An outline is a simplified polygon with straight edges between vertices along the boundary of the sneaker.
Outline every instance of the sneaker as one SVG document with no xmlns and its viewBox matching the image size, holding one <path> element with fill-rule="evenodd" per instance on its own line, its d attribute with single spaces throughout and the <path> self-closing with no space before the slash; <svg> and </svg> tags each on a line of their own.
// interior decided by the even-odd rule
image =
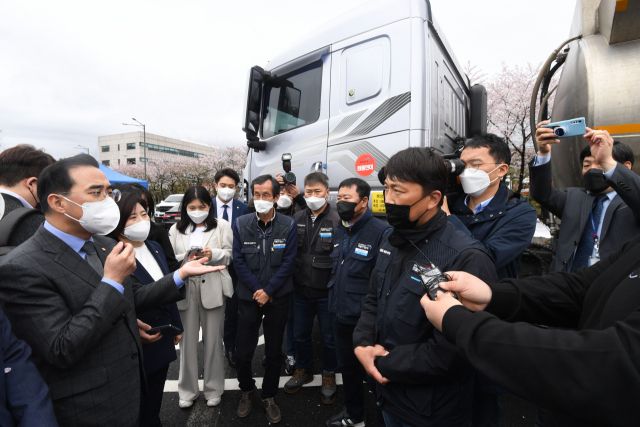
<svg viewBox="0 0 640 427">
<path fill-rule="evenodd" d="M 321 389 L 322 401 L 325 404 L 332 404 L 336 401 L 337 392 L 335 378 L 335 372 L 331 372 L 323 371 L 323 380 Z"/>
<path fill-rule="evenodd" d="M 300 369 L 296 369 L 290 380 L 284 385 L 284 391 L 287 393 L 295 393 L 301 389 L 304 384 L 307 384 L 313 381 L 313 377 L 309 370 Z"/>
<path fill-rule="evenodd" d="M 250 412 L 252 408 L 252 403 L 253 395 L 256 389 L 255 388 L 251 391 L 247 392 L 243 392 L 238 406 L 237 413 L 238 417 L 243 418 L 247 416 Z"/>
<path fill-rule="evenodd" d="M 295 356 L 287 356 L 285 362 L 285 373 L 288 375 L 292 375 L 295 369 L 296 361 L 296 360 Z"/>
<path fill-rule="evenodd" d="M 330 418 L 326 423 L 326 427 L 343 427 L 347 426 L 354 427 L 364 427 L 365 425 L 364 419 L 357 419 L 350 417 L 345 407 L 342 412 Z"/>
<path fill-rule="evenodd" d="M 281 418 L 281 413 L 279 407 L 275 403 L 273 398 L 262 399 L 263 407 L 266 413 L 267 420 L 271 423 L 276 423 L 280 422 Z"/>
<path fill-rule="evenodd" d="M 208 399 L 207 402 L 207 406 L 212 407 L 218 406 L 219 405 L 221 401 L 221 397 L 219 397 L 217 398 Z"/>
<path fill-rule="evenodd" d="M 179 400 L 179 406 L 181 409 L 185 409 L 190 407 L 193 405 L 194 401 L 184 400 Z"/>
</svg>

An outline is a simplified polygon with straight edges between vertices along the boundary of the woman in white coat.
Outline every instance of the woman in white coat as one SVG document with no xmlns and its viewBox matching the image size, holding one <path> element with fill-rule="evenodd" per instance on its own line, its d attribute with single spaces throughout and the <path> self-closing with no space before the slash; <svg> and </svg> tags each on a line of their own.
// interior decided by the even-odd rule
<svg viewBox="0 0 640 427">
<path fill-rule="evenodd" d="M 227 287 L 223 293 L 223 281 L 231 279 L 225 273 L 217 272 L 190 278 L 186 287 L 186 298 L 177 304 L 184 330 L 184 336 L 180 343 L 180 366 L 178 386 L 180 408 L 189 408 L 199 395 L 198 378 L 197 347 L 201 327 L 204 347 L 204 394 L 208 406 L 218 406 L 224 391 L 224 356 L 223 343 L 225 300 L 233 290 Z M 169 236 L 178 261 L 182 261 L 191 247 L 203 247 L 203 255 L 211 260 L 206 264 L 228 266 L 232 260 L 233 235 L 230 224 L 222 219 L 216 219 L 211 210 L 212 198 L 203 186 L 194 186 L 186 190 L 181 206 L 181 219 L 169 230 Z"/>
</svg>

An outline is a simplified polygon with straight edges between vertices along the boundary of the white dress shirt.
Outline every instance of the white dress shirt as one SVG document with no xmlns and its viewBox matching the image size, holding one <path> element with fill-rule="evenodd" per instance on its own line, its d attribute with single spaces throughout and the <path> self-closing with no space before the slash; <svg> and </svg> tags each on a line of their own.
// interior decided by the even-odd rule
<svg viewBox="0 0 640 427">
<path fill-rule="evenodd" d="M 154 281 L 160 280 L 164 275 L 157 261 L 147 246 L 144 243 L 143 245 L 134 249 L 136 255 L 136 259 L 144 268 L 147 271 Z"/>
<path fill-rule="evenodd" d="M 9 195 L 17 199 L 22 203 L 24 207 L 32 209 L 34 207 L 22 197 L 19 195 L 9 190 L 2 188 L 0 188 L 0 193 Z"/>
<path fill-rule="evenodd" d="M 233 199 L 232 199 L 227 202 L 222 201 L 217 195 L 216 205 L 217 209 L 217 218 L 223 219 L 224 212 L 225 210 L 223 206 L 228 206 L 227 210 L 226 208 L 229 223 L 232 224 L 233 206 Z"/>
</svg>

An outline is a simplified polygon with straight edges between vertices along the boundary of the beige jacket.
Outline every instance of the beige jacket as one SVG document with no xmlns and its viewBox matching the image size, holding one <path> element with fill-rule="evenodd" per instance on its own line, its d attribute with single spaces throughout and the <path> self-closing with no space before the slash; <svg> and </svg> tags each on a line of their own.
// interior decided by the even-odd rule
<svg viewBox="0 0 640 427">
<path fill-rule="evenodd" d="M 203 275 L 189 278 L 186 284 L 186 299 L 177 302 L 177 306 L 179 310 L 187 310 L 189 303 L 189 293 L 192 286 L 189 286 L 196 280 L 201 280 L 201 300 L 204 307 L 210 309 L 222 306 L 224 302 L 224 298 L 222 290 L 221 272 L 214 272 Z M 222 241 L 221 245 L 218 244 L 218 239 L 216 229 L 208 230 L 204 234 L 202 247 L 210 247 L 212 254 L 212 259 L 205 264 L 210 265 L 223 265 L 228 266 L 232 261 L 233 234 L 230 224 L 226 221 L 222 219 L 217 219 Z M 174 223 L 169 232 L 169 237 L 178 261 L 182 261 L 188 250 L 191 231 L 191 227 L 188 227 L 185 234 L 179 232 Z"/>
</svg>

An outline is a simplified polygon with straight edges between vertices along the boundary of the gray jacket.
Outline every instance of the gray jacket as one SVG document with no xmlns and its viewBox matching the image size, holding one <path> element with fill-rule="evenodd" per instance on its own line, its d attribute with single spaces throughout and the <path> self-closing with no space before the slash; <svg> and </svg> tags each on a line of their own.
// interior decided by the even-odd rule
<svg viewBox="0 0 640 427">
<path fill-rule="evenodd" d="M 530 164 L 530 188 L 531 196 L 539 203 L 553 214 L 562 220 L 555 256 L 550 267 L 550 272 L 561 271 L 570 271 L 574 253 L 586 225 L 596 196 L 588 193 L 584 188 L 570 187 L 563 192 L 553 187 L 552 183 L 551 162 L 540 166 L 532 166 L 533 160 Z M 605 212 L 600 239 L 600 255 L 601 259 L 605 258 L 622 247 L 624 243 L 632 239 L 640 233 L 640 177 L 634 172 L 628 169 L 623 164 L 618 164 L 611 178 L 607 182 L 617 193 L 616 197 L 611 201 Z"/>
<path fill-rule="evenodd" d="M 33 351 L 33 361 L 49 386 L 57 419 L 61 426 L 138 426 L 141 388 L 146 387 L 141 358 L 142 352 L 135 314 L 182 299 L 184 295 L 184 287 L 177 289 L 171 274 L 152 284 L 143 286 L 134 275 L 123 282 L 124 295 L 103 281 L 88 263 L 64 242 L 40 226 L 35 235 L 5 257 L 0 264 L 0 299 L 17 337 L 28 343 Z M 117 242 L 97 234 L 93 237 L 97 252 L 103 264 Z"/>
</svg>

